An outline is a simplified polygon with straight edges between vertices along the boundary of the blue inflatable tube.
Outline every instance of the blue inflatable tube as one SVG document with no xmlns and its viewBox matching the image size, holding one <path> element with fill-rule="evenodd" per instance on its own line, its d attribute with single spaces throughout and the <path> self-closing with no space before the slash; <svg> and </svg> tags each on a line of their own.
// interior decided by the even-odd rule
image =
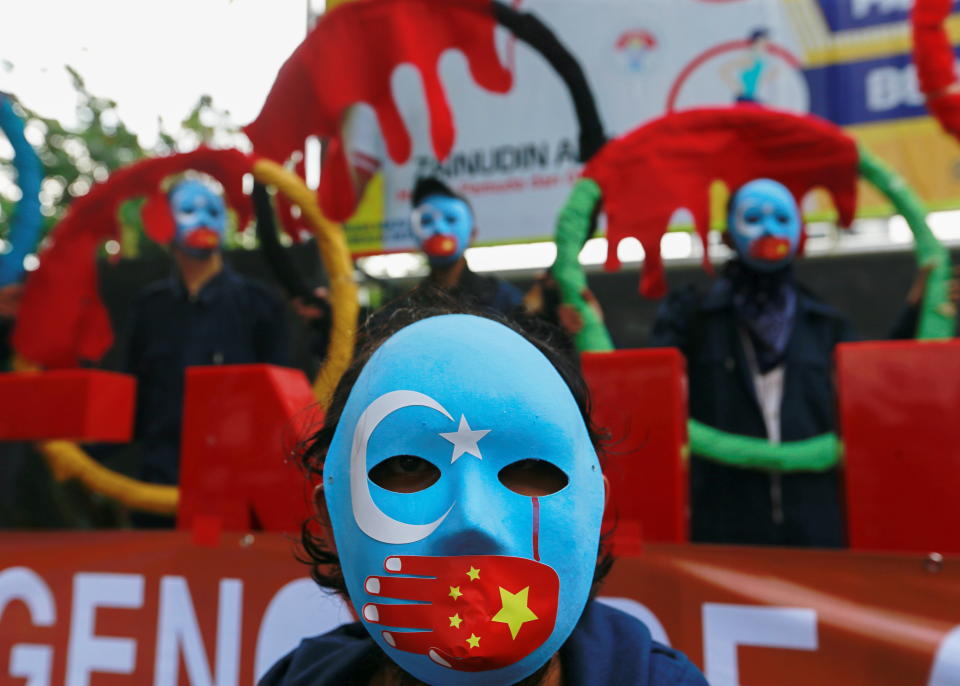
<svg viewBox="0 0 960 686">
<path fill-rule="evenodd" d="M 43 175 L 42 165 L 36 153 L 24 135 L 24 123 L 14 110 L 10 98 L 0 93 L 0 128 L 8 139 L 14 151 L 13 162 L 21 195 L 9 227 L 7 238 L 12 248 L 4 254 L 0 254 L 0 288 L 19 281 L 24 275 L 24 258 L 35 250 L 39 240 L 42 223 L 39 194 Z"/>
</svg>

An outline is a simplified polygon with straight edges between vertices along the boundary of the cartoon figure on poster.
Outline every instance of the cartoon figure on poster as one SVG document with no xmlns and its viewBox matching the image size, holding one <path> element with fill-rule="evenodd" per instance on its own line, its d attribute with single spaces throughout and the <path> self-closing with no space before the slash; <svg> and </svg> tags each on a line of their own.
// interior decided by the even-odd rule
<svg viewBox="0 0 960 686">
<path fill-rule="evenodd" d="M 770 28 L 761 26 L 750 31 L 745 39 L 724 42 L 708 47 L 682 68 L 670 88 L 667 96 L 666 111 L 671 112 L 688 108 L 734 104 L 760 104 L 805 113 L 810 110 L 811 93 L 802 62 L 788 47 L 775 41 Z"/>
<path fill-rule="evenodd" d="M 624 54 L 629 68 L 634 72 L 642 72 L 646 66 L 649 54 L 658 47 L 657 38 L 649 31 L 641 29 L 636 29 L 625 32 L 618 37 L 615 48 Z"/>
<path fill-rule="evenodd" d="M 761 103 L 761 94 L 766 85 L 776 79 L 778 71 L 768 51 L 770 44 L 770 33 L 768 28 L 759 28 L 752 31 L 747 38 L 747 45 L 742 56 L 723 64 L 720 71 L 721 77 L 736 95 L 735 100 L 740 103 Z"/>
</svg>

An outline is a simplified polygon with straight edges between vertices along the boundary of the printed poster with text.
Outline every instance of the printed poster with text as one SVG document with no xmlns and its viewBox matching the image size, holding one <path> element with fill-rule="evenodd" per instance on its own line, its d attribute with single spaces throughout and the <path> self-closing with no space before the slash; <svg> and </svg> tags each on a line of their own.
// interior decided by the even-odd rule
<svg viewBox="0 0 960 686">
<path fill-rule="evenodd" d="M 665 113 L 700 106 L 721 106 L 752 102 L 796 112 L 817 114 L 844 127 L 873 152 L 900 171 L 933 209 L 960 207 L 960 147 L 927 116 L 910 56 L 909 0 L 554 0 L 523 0 L 512 4 L 539 16 L 580 61 L 595 94 L 608 136 L 619 136 Z M 478 219 L 478 243 L 488 244 L 550 239 L 557 214 L 578 174 L 578 129 L 569 93 L 541 55 L 500 30 L 498 45 L 502 59 L 514 73 L 513 89 L 500 96 L 477 87 L 460 52 L 448 51 L 440 60 L 440 74 L 451 104 L 456 127 L 455 148 L 446 160 L 436 160 L 429 143 L 429 125 L 419 73 L 406 64 L 393 72 L 392 90 L 414 141 L 414 153 L 406 163 L 397 166 L 386 153 L 373 110 L 362 104 L 353 107 L 345 123 L 347 144 L 353 159 L 373 175 L 360 208 L 346 225 L 352 250 L 358 254 L 405 250 L 414 247 L 409 225 L 410 190 L 417 177 L 436 175 L 470 198 Z M 889 209 L 878 195 L 866 189 L 861 198 L 860 215 L 889 213 Z M 960 43 L 960 14 L 953 14 L 946 25 L 952 41 Z M 817 195 L 805 204 L 810 213 L 828 209 Z"/>
</svg>

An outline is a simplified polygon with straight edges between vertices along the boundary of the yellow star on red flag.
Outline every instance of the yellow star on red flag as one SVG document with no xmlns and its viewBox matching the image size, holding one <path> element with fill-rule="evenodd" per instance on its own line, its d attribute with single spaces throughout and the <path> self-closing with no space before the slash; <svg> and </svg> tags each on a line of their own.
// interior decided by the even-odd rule
<svg viewBox="0 0 960 686">
<path fill-rule="evenodd" d="M 463 595 L 461 591 L 459 586 L 451 586 L 450 589 L 449 596 L 455 600 Z"/>
<path fill-rule="evenodd" d="M 466 640 L 470 647 L 470 648 L 474 648 L 478 647 L 481 638 L 472 633 L 470 637 Z"/>
<path fill-rule="evenodd" d="M 494 616 L 491 621 L 507 624 L 511 632 L 511 636 L 515 640 L 522 626 L 527 622 L 539 619 L 528 607 L 529 586 L 515 594 L 501 587 L 499 589 L 502 605 L 501 609 Z"/>
<path fill-rule="evenodd" d="M 480 570 L 471 566 L 469 570 L 465 574 L 473 581 L 479 579 L 480 574 Z"/>
</svg>

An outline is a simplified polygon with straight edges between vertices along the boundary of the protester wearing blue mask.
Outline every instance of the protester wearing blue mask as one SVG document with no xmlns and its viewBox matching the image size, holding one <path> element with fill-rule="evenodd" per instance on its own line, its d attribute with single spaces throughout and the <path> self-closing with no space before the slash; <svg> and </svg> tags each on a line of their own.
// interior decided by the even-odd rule
<svg viewBox="0 0 960 686">
<path fill-rule="evenodd" d="M 124 370 L 138 377 L 138 391 L 135 436 L 142 458 L 140 477 L 147 482 L 166 484 L 178 483 L 180 435 L 186 367 L 193 366 L 254 363 L 291 364 L 289 328 L 284 303 L 263 285 L 232 270 L 222 258 L 229 216 L 224 199 L 211 179 L 190 176 L 175 182 L 165 195 L 164 220 L 171 222 L 173 270 L 169 277 L 148 286 L 139 294 L 126 318 L 122 363 Z M 135 523 L 142 526 L 172 526 L 172 519 L 138 514 Z"/>
<path fill-rule="evenodd" d="M 208 258 L 221 249 L 225 235 L 227 215 L 225 204 L 221 196 L 201 181 L 188 179 L 178 184 L 170 191 L 168 198 L 176 229 L 173 244 L 176 249 L 196 259 Z"/>
<path fill-rule="evenodd" d="M 797 204 L 790 192 L 782 185 L 769 179 L 759 179 L 746 184 L 735 195 L 730 205 L 728 216 L 729 239 L 735 249 L 739 260 L 731 263 L 726 272 L 733 289 L 733 303 L 741 325 L 751 338 L 760 372 L 765 374 L 782 363 L 795 321 L 797 302 L 797 288 L 794 282 L 792 266 L 800 243 L 802 223 Z"/>
<path fill-rule="evenodd" d="M 468 203 L 463 199 L 438 193 L 434 193 L 422 199 L 415 208 L 411 222 L 416 237 L 431 266 L 442 267 L 453 265 L 463 256 L 464 252 L 475 236 L 472 211 Z"/>
<path fill-rule="evenodd" d="M 772 179 L 756 179 L 735 190 L 729 203 L 726 241 L 736 252 L 705 297 L 692 288 L 677 290 L 663 303 L 652 328 L 650 345 L 679 347 L 687 359 L 691 418 L 733 434 L 765 438 L 774 443 L 806 439 L 836 430 L 832 361 L 834 345 L 853 338 L 847 318 L 796 283 L 793 265 L 801 246 L 802 218 L 796 200 L 788 189 Z M 690 462 L 692 539 L 701 542 L 791 545 L 827 547 L 844 545 L 844 530 L 837 470 L 822 472 L 785 472 L 734 467 L 695 454 Z"/>
<path fill-rule="evenodd" d="M 788 266 L 796 255 L 801 235 L 801 218 L 796 202 L 791 194 L 782 184 L 768 179 L 760 179 L 748 183 L 739 190 L 730 206 L 728 225 L 738 255 L 755 270 L 767 273 L 775 272 Z"/>
<path fill-rule="evenodd" d="M 573 361 L 517 329 L 486 317 L 422 305 L 397 307 L 386 328 L 378 329 L 340 383 L 327 414 L 327 425 L 313 438 L 304 458 L 305 468 L 323 482 L 317 489 L 320 530 L 303 536 L 316 580 L 347 595 L 361 621 L 304 642 L 263 677 L 261 686 L 356 684 L 502 685 L 519 684 L 611 684 L 703 686 L 703 676 L 680 654 L 653 643 L 641 622 L 591 600 L 611 562 L 599 537 L 606 488 L 586 410 L 585 390 Z"/>
<path fill-rule="evenodd" d="M 452 190 L 447 184 L 432 176 L 417 181 L 412 193 L 411 231 L 418 245 L 427 258 L 431 270 L 424 282 L 467 299 L 484 308 L 506 315 L 516 312 L 522 303 L 522 293 L 511 284 L 493 276 L 475 274 L 468 266 L 464 253 L 476 238 L 477 228 L 473 210 L 466 198 Z"/>
</svg>

